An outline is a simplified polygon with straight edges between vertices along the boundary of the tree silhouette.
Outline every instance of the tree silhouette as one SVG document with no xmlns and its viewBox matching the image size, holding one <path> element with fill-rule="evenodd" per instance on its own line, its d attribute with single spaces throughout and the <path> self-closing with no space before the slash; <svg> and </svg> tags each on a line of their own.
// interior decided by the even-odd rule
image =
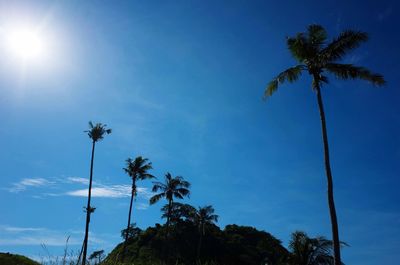
<svg viewBox="0 0 400 265">
<path fill-rule="evenodd" d="M 327 33 L 323 27 L 319 25 L 310 25 L 305 33 L 299 33 L 294 37 L 287 38 L 288 49 L 299 64 L 293 67 L 287 69 L 275 77 L 268 85 L 265 91 L 265 97 L 271 96 L 284 81 L 292 82 L 296 81 L 305 70 L 312 78 L 312 89 L 316 93 L 321 122 L 324 151 L 325 169 L 327 178 L 328 192 L 328 202 L 329 206 L 333 238 L 334 260 L 334 265 L 341 265 L 341 260 L 338 225 L 334 201 L 333 187 L 333 183 L 330 162 L 327 129 L 321 91 L 322 85 L 328 83 L 327 73 L 331 74 L 340 79 L 363 79 L 377 86 L 384 85 L 385 83 L 383 76 L 371 72 L 366 68 L 349 64 L 344 64 L 338 63 L 349 51 L 357 47 L 363 42 L 367 41 L 368 35 L 364 32 L 349 30 L 344 31 L 330 43 L 326 43 L 327 37 Z"/>
<path fill-rule="evenodd" d="M 97 260 L 97 261 L 95 260 L 95 264 L 93 265 L 97 265 L 100 264 L 104 254 L 104 250 L 98 250 L 100 251 L 95 251 L 89 256 L 89 260 L 98 259 Z"/>
<path fill-rule="evenodd" d="M 131 223 L 131 218 L 133 201 L 137 193 L 137 189 L 136 182 L 140 180 L 151 179 L 155 177 L 147 172 L 152 169 L 152 163 L 148 162 L 148 158 L 143 158 L 139 156 L 134 159 L 128 158 L 126 161 L 126 168 L 123 170 L 128 174 L 132 181 L 131 197 L 128 218 L 128 222 L 126 231 L 130 231 L 129 230 Z M 125 257 L 126 246 L 128 239 L 129 233 L 126 233 L 122 255 L 122 263 Z"/>
<path fill-rule="evenodd" d="M 166 219 L 169 215 L 170 217 L 170 223 L 172 224 L 176 224 L 181 221 L 185 220 L 189 220 L 192 221 L 193 219 L 193 215 L 196 210 L 196 208 L 188 204 L 184 204 L 176 202 L 171 203 L 171 209 L 169 209 L 169 204 L 164 205 L 161 209 L 162 215 L 161 217 Z"/>
<path fill-rule="evenodd" d="M 86 261 L 89 230 L 90 216 L 92 212 L 96 209 L 91 207 L 91 194 L 93 174 L 93 168 L 95 148 L 95 143 L 103 139 L 106 134 L 109 134 L 113 131 L 110 129 L 106 129 L 107 124 L 97 123 L 95 126 L 90 120 L 89 125 L 89 130 L 85 131 L 92 140 L 92 149 L 91 156 L 90 173 L 88 193 L 88 200 L 86 210 L 86 214 L 85 235 L 83 245 L 82 265 L 85 265 Z"/>
<path fill-rule="evenodd" d="M 289 264 L 294 265 L 330 265 L 334 264 L 334 259 L 332 251 L 333 246 L 332 241 L 327 239 L 323 237 L 319 237 L 313 238 L 308 237 L 306 233 L 299 231 L 295 231 L 297 232 L 292 233 L 290 242 L 289 243 L 290 256 L 289 257 Z"/>
<path fill-rule="evenodd" d="M 161 192 L 151 197 L 150 202 L 151 206 L 157 202 L 162 198 L 166 198 L 168 202 L 167 215 L 167 223 L 166 221 L 167 229 L 167 237 L 168 235 L 171 216 L 172 205 L 174 198 L 182 199 L 186 196 L 190 195 L 189 187 L 190 189 L 190 183 L 179 176 L 173 178 L 170 173 L 166 173 L 165 178 L 165 183 L 157 182 L 153 182 L 154 185 L 152 189 L 153 192 Z"/>
<path fill-rule="evenodd" d="M 194 224 L 198 227 L 199 231 L 199 239 L 197 249 L 197 258 L 199 259 L 200 257 L 202 242 L 203 237 L 205 234 L 206 229 L 207 225 L 210 225 L 215 223 L 218 222 L 218 215 L 214 214 L 215 210 L 214 209 L 211 205 L 210 205 L 203 207 L 199 207 L 198 209 L 193 212 L 193 219 Z"/>
<path fill-rule="evenodd" d="M 168 235 L 169 227 L 169 223 L 171 218 L 171 214 L 172 204 L 175 198 L 180 199 L 184 199 L 182 198 L 190 195 L 189 187 L 190 189 L 190 183 L 179 176 L 173 178 L 169 172 L 165 176 L 165 183 L 159 182 L 153 182 L 154 185 L 152 191 L 155 192 L 162 191 L 150 198 L 150 204 L 152 205 L 159 201 L 162 197 L 168 200 L 167 223 L 167 237 Z"/>
</svg>

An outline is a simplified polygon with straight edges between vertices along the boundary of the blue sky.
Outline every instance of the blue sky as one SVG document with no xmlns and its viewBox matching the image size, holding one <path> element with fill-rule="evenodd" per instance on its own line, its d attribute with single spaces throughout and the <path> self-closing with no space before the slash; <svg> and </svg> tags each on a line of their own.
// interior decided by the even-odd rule
<svg viewBox="0 0 400 265">
<path fill-rule="evenodd" d="M 39 259 L 47 254 L 39 244 L 45 244 L 53 256 L 61 255 L 66 238 L 70 235 L 69 248 L 78 250 L 83 239 L 85 194 L 89 170 L 91 141 L 84 132 L 89 120 L 106 123 L 114 132 L 98 144 L 95 161 L 93 205 L 98 208 L 92 218 L 89 251 L 101 249 L 109 251 L 120 241 L 120 231 L 126 224 L 129 202 L 129 178 L 122 170 L 126 158 L 141 155 L 153 161 L 153 174 L 162 179 L 166 171 L 182 176 L 192 183 L 192 194 L 188 203 L 195 205 L 212 204 L 220 216 L 220 227 L 233 223 L 252 226 L 268 231 L 287 244 L 291 232 L 302 229 L 311 235 L 330 236 L 330 230 L 319 118 L 315 95 L 310 88 L 310 80 L 306 75 L 296 84 L 282 86 L 279 92 L 266 102 L 261 99 L 265 85 L 279 72 L 295 63 L 286 48 L 285 38 L 303 30 L 311 23 L 322 24 L 333 37 L 346 28 L 368 31 L 371 40 L 347 57 L 345 61 L 365 66 L 384 75 L 387 81 L 387 87 L 375 88 L 362 81 L 335 81 L 323 88 L 341 239 L 351 246 L 343 249 L 344 263 L 354 265 L 397 264 L 399 258 L 400 236 L 399 180 L 400 134 L 398 75 L 400 64 L 398 25 L 399 4 L 393 1 L 330 1 L 121 1 L 117 4 L 105 1 L 1 1 L 0 6 L 0 29 L 21 22 L 39 29 L 47 40 L 46 56 L 23 65 L 8 53 L 2 36 L 0 70 L 0 199 L 3 209 L 0 218 L 0 251 L 19 253 Z M 148 206 L 151 182 L 143 182 L 133 214 L 133 219 L 142 229 L 161 221 L 159 209 L 163 205 Z"/>
</svg>

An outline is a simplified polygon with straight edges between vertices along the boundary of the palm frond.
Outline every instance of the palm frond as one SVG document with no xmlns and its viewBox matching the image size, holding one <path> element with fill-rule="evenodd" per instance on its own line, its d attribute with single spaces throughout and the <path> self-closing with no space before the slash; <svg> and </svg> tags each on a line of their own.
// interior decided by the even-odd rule
<svg viewBox="0 0 400 265">
<path fill-rule="evenodd" d="M 158 182 L 153 182 L 153 185 L 152 192 L 158 192 L 158 190 L 166 191 L 165 190 L 167 189 L 164 183 Z"/>
<path fill-rule="evenodd" d="M 159 200 L 165 196 L 165 194 L 163 193 L 159 193 L 161 194 L 157 194 L 150 198 L 150 204 L 152 205 L 159 201 Z"/>
<path fill-rule="evenodd" d="M 377 86 L 381 86 L 385 84 L 385 81 L 382 75 L 370 72 L 367 68 L 351 65 L 353 64 L 342 64 L 330 63 L 325 66 L 325 67 L 328 71 L 340 79 L 362 79 L 367 81 Z"/>
<path fill-rule="evenodd" d="M 287 40 L 287 44 L 288 48 L 292 55 L 298 62 L 303 63 L 309 58 L 312 57 L 313 52 L 313 48 L 311 44 L 310 44 L 307 36 L 303 33 L 299 33 L 294 37 L 288 37 Z"/>
<path fill-rule="evenodd" d="M 273 93 L 277 91 L 278 87 L 286 81 L 290 82 L 291 83 L 297 80 L 298 80 L 301 75 L 302 70 L 304 70 L 306 66 L 302 65 L 299 65 L 292 67 L 282 72 L 271 81 L 267 86 L 264 93 L 264 99 L 265 99 L 273 95 Z"/>
<path fill-rule="evenodd" d="M 326 48 L 321 51 L 321 54 L 325 61 L 330 62 L 328 61 L 333 61 L 341 59 L 347 52 L 360 46 L 364 42 L 368 41 L 368 34 L 360 31 L 346 30 L 341 33 L 338 37 L 328 44 Z"/>
<path fill-rule="evenodd" d="M 315 24 L 311 24 L 313 25 L 308 26 L 308 38 L 309 42 L 313 47 L 315 49 L 319 51 L 322 45 L 323 45 L 327 38 L 327 33 L 325 29 L 320 25 Z"/>
</svg>

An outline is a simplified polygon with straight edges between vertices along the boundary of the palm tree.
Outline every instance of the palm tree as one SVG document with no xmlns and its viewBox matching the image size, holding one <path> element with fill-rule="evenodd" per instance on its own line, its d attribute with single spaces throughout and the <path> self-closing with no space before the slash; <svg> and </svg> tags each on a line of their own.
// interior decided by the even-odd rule
<svg viewBox="0 0 400 265">
<path fill-rule="evenodd" d="M 190 195 L 189 187 L 190 189 L 190 183 L 184 180 L 181 176 L 177 176 L 173 178 L 170 173 L 166 173 L 165 178 L 165 183 L 157 182 L 153 182 L 154 185 L 152 189 L 153 192 L 161 192 L 153 196 L 150 200 L 150 204 L 152 205 L 159 201 L 162 198 L 166 198 L 168 202 L 167 215 L 167 220 L 166 224 L 167 228 L 167 237 L 168 237 L 171 214 L 174 198 L 182 199 L 186 196 Z"/>
<path fill-rule="evenodd" d="M 151 179 L 155 177 L 147 172 L 152 168 L 152 163 L 148 162 L 148 158 L 143 158 L 139 156 L 134 159 L 128 158 L 126 161 L 126 168 L 123 169 L 129 176 L 132 180 L 131 197 L 128 218 L 127 230 L 128 232 L 131 224 L 131 217 L 133 201 L 137 193 L 137 189 L 136 182 L 140 180 Z M 122 255 L 122 263 L 124 260 L 125 254 L 128 237 L 129 233 L 126 233 L 125 238 Z"/>
<path fill-rule="evenodd" d="M 199 230 L 199 239 L 197 251 L 197 259 L 199 259 L 201 250 L 203 236 L 205 235 L 206 227 L 207 226 L 215 223 L 218 222 L 218 215 L 214 214 L 215 210 L 214 209 L 211 205 L 210 205 L 203 207 L 199 207 L 198 210 L 193 211 L 193 222 L 195 223 Z"/>
<path fill-rule="evenodd" d="M 305 232 L 297 231 L 292 234 L 289 244 L 290 255 L 289 260 L 289 264 L 294 265 L 334 265 L 334 259 L 332 255 L 332 241 L 328 240 L 323 237 L 309 238 Z M 344 243 L 341 244 L 345 245 Z"/>
<path fill-rule="evenodd" d="M 349 30 L 344 31 L 337 37 L 327 44 L 327 33 L 323 27 L 319 25 L 310 25 L 305 33 L 298 33 L 295 37 L 287 38 L 287 45 L 293 57 L 297 60 L 298 64 L 282 72 L 273 79 L 268 85 L 265 91 L 265 97 L 269 97 L 277 90 L 280 85 L 286 81 L 291 82 L 297 81 L 304 70 L 312 76 L 312 89 L 316 93 L 322 128 L 322 134 L 324 150 L 325 169 L 327 178 L 328 190 L 328 201 L 330 213 L 332 230 L 334 255 L 335 265 L 341 265 L 339 236 L 337 219 L 334 201 L 332 176 L 329 155 L 328 139 L 321 90 L 322 85 L 328 83 L 327 73 L 331 74 L 337 78 L 346 80 L 351 79 L 363 79 L 377 86 L 385 85 L 383 76 L 371 72 L 366 68 L 349 64 L 338 63 L 349 51 L 357 47 L 363 42 L 367 41 L 368 37 L 366 33 L 357 31 Z"/>
<path fill-rule="evenodd" d="M 196 212 L 196 208 L 188 204 L 184 204 L 176 202 L 173 202 L 169 208 L 169 204 L 165 204 L 161 209 L 162 214 L 161 218 L 168 218 L 169 215 L 170 217 L 170 223 L 172 224 L 176 224 L 184 220 L 188 220 L 192 221 L 193 217 L 193 213 Z"/>
<path fill-rule="evenodd" d="M 85 131 L 92 140 L 92 151 L 91 156 L 90 175 L 88 193 L 88 200 L 86 210 L 86 216 L 85 235 L 83 244 L 83 248 L 82 265 L 85 265 L 86 261 L 89 230 L 90 216 L 92 212 L 96 209 L 91 207 L 91 194 L 93 174 L 93 169 L 94 157 L 95 147 L 95 143 L 103 139 L 105 134 L 109 134 L 113 131 L 110 129 L 106 129 L 107 124 L 98 123 L 97 122 L 95 126 L 90 120 L 89 125 L 89 130 Z"/>
</svg>

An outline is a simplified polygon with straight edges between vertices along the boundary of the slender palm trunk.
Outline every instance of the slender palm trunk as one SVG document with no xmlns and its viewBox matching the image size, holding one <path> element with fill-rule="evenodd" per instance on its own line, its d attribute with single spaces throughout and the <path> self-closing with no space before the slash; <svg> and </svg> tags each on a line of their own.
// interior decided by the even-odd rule
<svg viewBox="0 0 400 265">
<path fill-rule="evenodd" d="M 337 218 L 334 200 L 333 187 L 333 182 L 330 163 L 329 153 L 328 138 L 327 133 L 325 116 L 322 98 L 320 87 L 317 79 L 315 79 L 316 85 L 316 89 L 318 104 L 320 115 L 322 130 L 323 141 L 324 147 L 324 151 L 325 169 L 327 178 L 328 200 L 331 221 L 333 242 L 334 258 L 334 265 L 341 265 L 340 244 Z"/>
<path fill-rule="evenodd" d="M 88 196 L 88 201 L 86 209 L 86 225 L 85 229 L 84 246 L 82 260 L 82 265 L 85 265 L 86 261 L 88 240 L 89 230 L 90 217 L 91 213 L 91 208 L 90 204 L 91 200 L 91 191 L 92 187 L 93 169 L 94 157 L 95 149 L 95 141 L 93 141 L 92 146 L 91 160 L 90 173 L 89 185 Z"/>
<path fill-rule="evenodd" d="M 133 182 L 132 187 L 132 192 L 131 196 L 129 212 L 128 217 L 128 221 L 127 228 L 125 236 L 125 241 L 123 247 L 122 258 L 122 262 L 124 262 L 125 257 L 126 247 L 128 239 L 129 233 L 128 234 L 129 230 L 131 221 L 131 217 L 133 201 L 135 193 L 136 188 L 135 183 L 136 182 Z"/>
</svg>

